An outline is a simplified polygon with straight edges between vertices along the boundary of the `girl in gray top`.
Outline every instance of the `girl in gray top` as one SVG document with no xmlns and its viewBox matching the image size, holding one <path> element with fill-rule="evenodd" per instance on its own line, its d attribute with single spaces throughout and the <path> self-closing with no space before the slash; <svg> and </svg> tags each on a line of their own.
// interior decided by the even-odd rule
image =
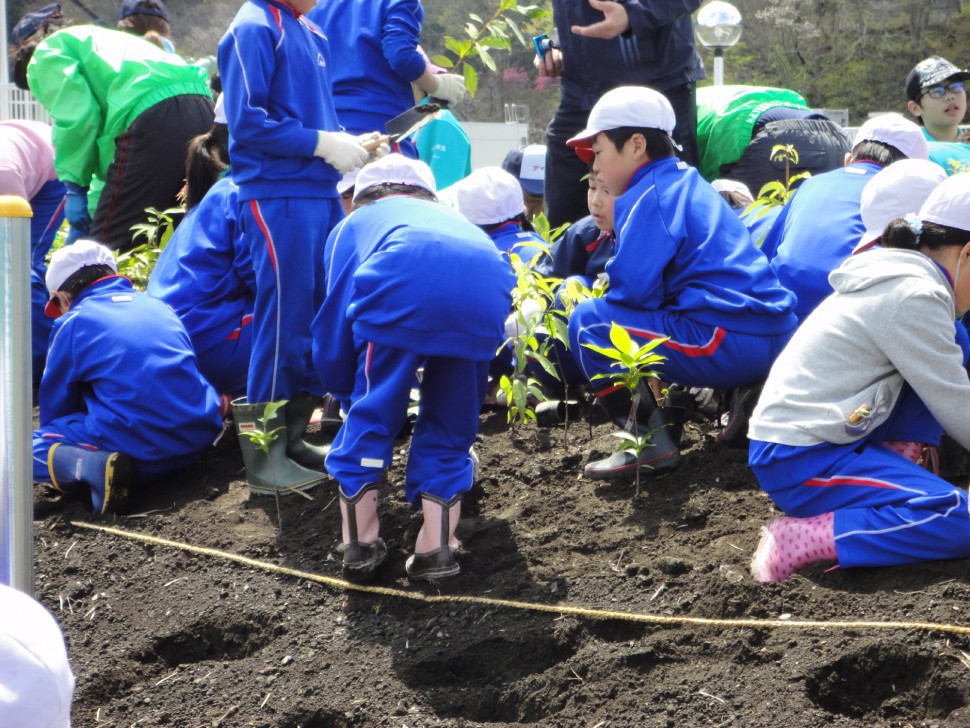
<svg viewBox="0 0 970 728">
<path fill-rule="evenodd" d="M 784 581 L 793 571 L 815 562 L 837 560 L 841 567 L 889 565 L 970 555 L 970 517 L 966 493 L 921 467 L 920 427 L 929 432 L 937 422 L 964 447 L 970 447 L 970 384 L 965 367 L 968 352 L 954 340 L 954 320 L 970 308 L 970 174 L 957 174 L 940 183 L 918 213 L 891 222 L 882 235 L 883 247 L 848 259 L 829 276 L 833 293 L 806 319 L 773 366 L 749 427 L 749 461 L 762 487 L 787 515 L 769 522 L 752 562 L 752 573 L 758 581 Z"/>
</svg>

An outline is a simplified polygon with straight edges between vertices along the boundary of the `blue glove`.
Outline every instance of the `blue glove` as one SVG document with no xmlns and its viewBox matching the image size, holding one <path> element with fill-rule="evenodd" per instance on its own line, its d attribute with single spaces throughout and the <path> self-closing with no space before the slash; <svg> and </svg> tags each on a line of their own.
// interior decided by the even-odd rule
<svg viewBox="0 0 970 728">
<path fill-rule="evenodd" d="M 70 233 L 66 242 L 71 243 L 82 234 L 86 234 L 90 232 L 92 221 L 88 211 L 87 193 L 88 188 L 66 181 L 65 186 L 67 190 L 64 213 L 71 227 Z"/>
</svg>

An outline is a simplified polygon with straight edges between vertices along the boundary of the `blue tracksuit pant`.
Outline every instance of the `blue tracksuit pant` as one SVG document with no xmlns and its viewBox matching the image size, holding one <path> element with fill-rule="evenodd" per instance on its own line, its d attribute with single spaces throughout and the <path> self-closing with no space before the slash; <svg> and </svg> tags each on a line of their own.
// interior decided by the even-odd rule
<svg viewBox="0 0 970 728">
<path fill-rule="evenodd" d="M 383 469 L 391 464 L 394 440 L 404 425 L 416 372 L 423 366 L 420 382 L 420 407 L 414 427 L 406 470 L 405 495 L 410 503 L 418 507 L 422 491 L 447 501 L 472 487 L 473 466 L 469 453 L 478 431 L 479 415 L 486 386 L 489 363 L 446 357 L 428 357 L 388 346 L 358 341 L 357 375 L 346 419 L 331 447 L 326 463 L 327 472 L 338 481 L 344 494 L 353 498 L 365 485 L 380 481 Z"/>
<path fill-rule="evenodd" d="M 892 565 L 947 558 L 970 557 L 970 515 L 966 490 L 954 486 L 920 466 L 882 446 L 882 442 L 903 440 L 925 442 L 939 441 L 939 426 L 913 391 L 906 386 L 890 418 L 863 441 L 844 445 L 824 444 L 811 447 L 796 447 L 756 441 L 750 443 L 749 462 L 762 488 L 786 514 L 797 517 L 809 517 L 833 511 L 836 546 L 839 563 L 843 567 Z M 923 437 L 913 435 L 914 421 L 934 425 Z"/>
<path fill-rule="evenodd" d="M 243 201 L 240 211 L 240 224 L 249 245 L 257 283 L 257 292 L 254 310 L 252 354 L 250 362 L 247 394 L 250 402 L 259 403 L 290 398 L 304 391 L 324 394 L 311 388 L 314 374 L 310 357 L 311 347 L 310 324 L 324 297 L 323 250 L 329 231 L 344 216 L 338 198 L 290 198 Z"/>
<path fill-rule="evenodd" d="M 35 431 L 33 435 L 33 480 L 37 482 L 50 483 L 51 479 L 48 464 L 49 449 L 58 442 L 79 446 L 92 450 L 103 449 L 97 445 L 98 438 L 90 433 L 85 427 L 86 414 L 82 412 L 68 415 L 57 419 Z M 143 481 L 150 481 L 176 470 L 193 464 L 198 461 L 208 443 L 197 452 L 187 455 L 169 457 L 161 461 L 148 461 L 139 459 L 136 454 L 128 453 L 136 476 Z"/>
<path fill-rule="evenodd" d="M 234 396 L 241 396 L 247 392 L 248 375 L 253 346 L 253 334 L 252 315 L 247 315 L 240 322 L 240 326 L 223 340 L 204 350 L 195 349 L 200 372 L 219 393 L 228 393 Z"/>
<path fill-rule="evenodd" d="M 695 322 L 682 315 L 664 310 L 646 311 L 634 310 L 601 298 L 586 300 L 577 305 L 569 321 L 569 336 L 572 353 L 580 369 L 589 381 L 597 374 L 610 374 L 617 371 L 610 360 L 583 346 L 589 344 L 612 349 L 609 334 L 612 322 L 619 324 L 636 339 L 649 340 L 669 336 L 669 341 L 654 350 L 667 358 L 657 366 L 662 380 L 689 386 L 720 388 L 732 388 L 751 384 L 765 378 L 774 360 L 785 345 L 793 332 L 781 334 L 745 334 L 729 332 L 722 328 Z"/>
</svg>

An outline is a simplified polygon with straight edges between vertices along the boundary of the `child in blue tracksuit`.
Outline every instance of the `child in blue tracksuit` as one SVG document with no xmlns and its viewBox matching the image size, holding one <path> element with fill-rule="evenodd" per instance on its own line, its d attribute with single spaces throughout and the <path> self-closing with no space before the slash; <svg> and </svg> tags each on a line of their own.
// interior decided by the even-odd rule
<svg viewBox="0 0 970 728">
<path fill-rule="evenodd" d="M 326 36 L 303 16 L 315 6 L 312 0 L 249 0 L 243 4 L 220 43 L 218 54 L 234 181 L 238 187 L 239 225 L 249 247 L 256 280 L 252 352 L 247 385 L 248 401 L 238 402 L 250 414 L 264 412 L 266 403 L 288 399 L 280 411 L 288 436 L 272 441 L 272 463 L 263 463 L 258 449 L 242 448 L 251 487 L 255 482 L 261 493 L 311 487 L 321 482 L 324 453 L 318 448 L 302 448 L 299 462 L 276 451 L 302 436 L 314 408 L 311 387 L 307 375 L 310 362 L 310 321 L 323 299 L 322 253 L 327 233 L 343 216 L 335 186 L 343 174 L 362 165 L 368 156 L 359 139 L 341 132 L 331 98 L 330 52 Z"/>
<path fill-rule="evenodd" d="M 414 579 L 431 579 L 459 573 L 454 532 L 460 516 L 461 494 L 472 487 L 473 465 L 469 452 L 477 433 L 479 413 L 486 386 L 488 365 L 502 339 L 503 323 L 510 307 L 515 276 L 487 236 L 455 212 L 436 202 L 434 178 L 426 164 L 394 154 L 364 167 L 356 181 L 355 211 L 330 234 L 326 248 L 327 296 L 313 323 L 314 360 L 326 389 L 348 405 L 347 416 L 327 458 L 327 471 L 338 481 L 343 524 L 343 566 L 348 576 L 368 575 L 387 556 L 377 520 L 377 489 L 392 458 L 393 442 L 406 419 L 410 392 L 420 369 L 420 407 L 414 427 L 405 481 L 407 500 L 424 511 L 424 521 L 406 571 Z"/>
<path fill-rule="evenodd" d="M 318 25 L 330 42 L 333 65 L 332 83 L 334 104 L 340 124 L 350 133 L 360 134 L 376 130 L 384 132 L 387 121 L 411 108 L 416 103 L 412 83 L 427 94 L 454 105 L 465 96 L 464 79 L 456 74 L 433 74 L 427 59 L 419 49 L 424 10 L 420 0 L 322 0 L 307 16 Z M 418 156 L 412 140 L 402 140 L 395 150 L 414 158 Z"/>
<path fill-rule="evenodd" d="M 93 241 L 83 240 L 55 252 L 46 277 L 52 297 L 46 313 L 56 316 L 46 366 L 39 390 L 40 428 L 34 432 L 33 457 L 35 481 L 49 482 L 64 493 L 90 489 L 94 510 L 100 514 L 123 506 L 131 475 L 150 480 L 195 462 L 222 431 L 217 394 L 199 372 L 189 336 L 173 311 L 165 304 L 134 289 L 128 279 L 118 276 L 111 251 Z"/>
<path fill-rule="evenodd" d="M 917 125 L 896 114 L 885 114 L 869 120 L 859 129 L 844 167 L 805 180 L 776 217 L 762 244 L 762 249 L 782 284 L 797 296 L 796 314 L 801 321 L 832 291 L 827 276 L 849 256 L 865 230 L 860 213 L 860 201 L 863 188 L 884 167 L 903 158 L 927 159 L 927 145 Z"/>
<path fill-rule="evenodd" d="M 569 142 L 581 157 L 594 161 L 608 189 L 617 193 L 615 202 L 616 254 L 606 268 L 610 286 L 605 296 L 580 302 L 568 322 L 571 350 L 586 378 L 598 389 L 597 398 L 619 425 L 657 432 L 639 458 L 623 452 L 585 467 L 586 476 L 605 479 L 646 464 L 660 473 L 679 464 L 679 451 L 665 430 L 663 414 L 646 391 L 636 412 L 632 413 L 629 392 L 617 387 L 603 387 L 595 375 L 612 373 L 611 360 L 588 349 L 589 344 L 610 348 L 610 327 L 614 321 L 638 339 L 670 338 L 658 352 L 667 358 L 660 366 L 665 379 L 690 387 L 731 388 L 749 384 L 763 377 L 796 326 L 793 295 L 780 285 L 742 223 L 697 171 L 674 157 L 670 134 L 674 128 L 674 112 L 663 95 L 643 87 L 622 87 L 606 93 L 591 111 L 587 129 Z"/>
<path fill-rule="evenodd" d="M 970 427 L 965 413 L 970 407 L 970 388 L 965 369 L 967 348 L 954 341 L 954 320 L 970 307 L 970 177 L 960 173 L 944 180 L 923 203 L 919 213 L 891 221 L 880 238 L 883 246 L 849 258 L 828 278 L 836 292 L 822 302 L 804 322 L 774 364 L 751 420 L 749 462 L 763 489 L 787 515 L 769 522 L 751 564 L 753 576 L 760 581 L 781 581 L 810 563 L 837 560 L 841 567 L 880 566 L 970 556 L 970 520 L 966 489 L 949 483 L 917 464 L 921 448 L 900 449 L 900 431 L 910 433 L 913 408 L 929 410 L 919 421 L 938 421 L 959 444 L 970 447 Z"/>
<path fill-rule="evenodd" d="M 252 347 L 252 324 L 255 295 L 255 281 L 249 250 L 238 228 L 238 188 L 230 177 L 225 177 L 213 186 L 198 205 L 190 209 L 161 253 L 148 283 L 147 293 L 167 303 L 178 314 L 191 338 L 202 373 L 218 392 L 242 397 L 245 393 Z"/>
</svg>

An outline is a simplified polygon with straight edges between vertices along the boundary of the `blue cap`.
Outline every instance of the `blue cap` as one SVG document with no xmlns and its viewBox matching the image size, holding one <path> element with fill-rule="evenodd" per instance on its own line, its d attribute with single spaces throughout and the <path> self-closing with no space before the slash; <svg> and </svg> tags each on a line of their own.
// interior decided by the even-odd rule
<svg viewBox="0 0 970 728">
<path fill-rule="evenodd" d="M 168 17 L 166 8 L 162 0 L 123 0 L 121 4 L 119 18 L 123 19 L 129 16 L 137 14 L 152 15 L 160 17 L 164 20 L 168 21 Z"/>
<path fill-rule="evenodd" d="M 36 11 L 24 15 L 11 30 L 11 38 L 15 44 L 19 45 L 42 28 L 45 23 L 62 20 L 60 3 L 52 3 Z"/>
</svg>

